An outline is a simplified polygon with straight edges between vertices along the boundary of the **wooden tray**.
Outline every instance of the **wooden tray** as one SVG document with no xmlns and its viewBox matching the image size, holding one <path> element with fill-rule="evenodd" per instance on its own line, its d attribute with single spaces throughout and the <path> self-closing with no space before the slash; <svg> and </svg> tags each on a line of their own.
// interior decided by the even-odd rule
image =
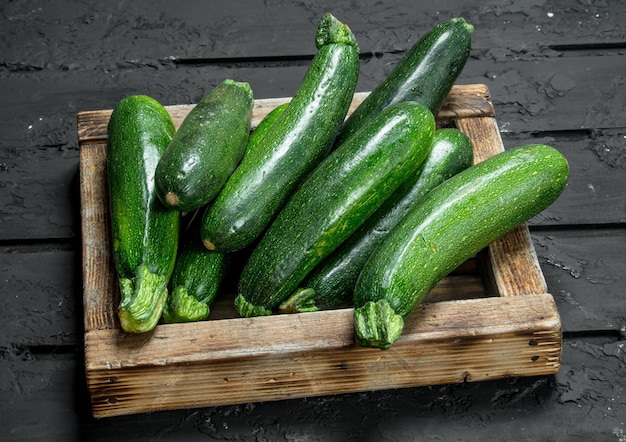
<svg viewBox="0 0 626 442">
<path fill-rule="evenodd" d="M 393 388 L 478 381 L 513 376 L 551 375 L 559 370 L 561 351 L 561 322 L 553 299 L 547 289 L 526 224 L 500 238 L 439 283 L 408 320 L 401 338 L 387 351 L 357 347 L 353 339 L 352 309 L 239 319 L 232 305 L 233 294 L 224 294 L 214 307 L 209 320 L 197 323 L 160 325 L 152 332 L 140 335 L 126 334 L 120 329 L 117 317 L 118 287 L 111 252 L 105 160 L 106 127 L 111 110 L 78 113 L 83 261 L 85 348 L 86 376 L 94 417 L 101 417 L 173 409 L 233 404 Z M 456 126 L 473 140 L 476 163 L 504 149 L 486 85 L 454 86 L 437 119 L 440 126 Z M 289 99 L 268 99 L 255 102 L 253 126 L 274 107 Z M 167 107 L 178 127 L 193 105 Z M 357 93 L 353 102 L 353 110 L 367 94 Z"/>
</svg>

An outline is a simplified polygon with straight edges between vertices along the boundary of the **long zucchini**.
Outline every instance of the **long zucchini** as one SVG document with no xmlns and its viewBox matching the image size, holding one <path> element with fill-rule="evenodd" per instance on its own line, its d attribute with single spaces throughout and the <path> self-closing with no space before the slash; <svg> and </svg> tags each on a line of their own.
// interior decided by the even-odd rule
<svg viewBox="0 0 626 442">
<path fill-rule="evenodd" d="M 404 320 L 419 302 L 445 275 L 500 236 L 539 213 L 555 201 L 566 185 L 569 173 L 567 161 L 555 148 L 531 143 L 496 155 L 461 172 L 438 186 L 393 229 L 366 263 L 356 283 L 354 294 L 354 313 L 356 340 L 360 345 L 388 349 L 402 332 Z"/>
<path fill-rule="evenodd" d="M 425 106 L 406 102 L 390 108 L 380 114 L 319 164 L 292 196 L 253 251 L 242 272 L 239 284 L 239 294 L 234 303 L 240 316 L 251 316 L 271 314 L 273 309 L 295 290 L 310 271 L 336 248 L 360 225 L 416 170 L 425 159 L 431 144 L 434 130 L 434 116 Z"/>
<path fill-rule="evenodd" d="M 388 106 L 403 101 L 416 101 L 427 106 L 435 116 L 466 63 L 470 53 L 473 27 L 462 18 L 453 18 L 434 27 L 416 42 L 388 75 L 366 98 L 348 118 L 337 137 L 336 144 L 340 144 L 344 141 L 368 120 Z"/>
<path fill-rule="evenodd" d="M 119 307 L 119 316 L 122 328 L 128 332 L 145 332 L 154 328 L 161 316 L 167 294 L 167 286 L 176 258 L 180 225 L 180 214 L 165 207 L 158 198 L 155 189 L 155 169 L 162 154 L 169 144 L 175 132 L 174 124 L 166 110 L 155 100 L 147 96 L 135 95 L 123 99 L 116 105 L 108 124 L 107 159 L 113 251 L 113 257 L 120 282 L 121 296 Z"/>
<path fill-rule="evenodd" d="M 243 249 L 260 236 L 298 184 L 328 152 L 345 117 L 353 96 L 359 72 L 358 45 L 350 29 L 330 14 L 326 14 L 320 22 L 316 36 L 318 50 L 298 90 L 287 107 L 272 125 L 254 151 L 247 152 L 242 161 L 205 214 L 201 233 L 206 248 L 225 252 Z"/>
<path fill-rule="evenodd" d="M 366 222 L 312 272 L 301 286 L 305 289 L 310 289 L 314 291 L 302 292 L 281 307 L 287 311 L 306 311 L 335 308 L 350 305 L 356 281 L 367 259 L 378 247 L 389 231 L 431 190 L 444 181 L 472 165 L 473 153 L 471 140 L 459 130 L 450 128 L 436 130 L 434 135 L 432 145 L 427 158 L 418 171 L 399 188 Z M 305 299 L 301 299 L 303 294 L 307 295 Z"/>
</svg>

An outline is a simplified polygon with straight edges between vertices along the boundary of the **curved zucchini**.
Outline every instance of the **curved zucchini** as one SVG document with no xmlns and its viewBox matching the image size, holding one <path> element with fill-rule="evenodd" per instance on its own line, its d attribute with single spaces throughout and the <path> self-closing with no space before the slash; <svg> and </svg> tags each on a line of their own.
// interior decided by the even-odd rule
<svg viewBox="0 0 626 442">
<path fill-rule="evenodd" d="M 351 304 L 353 291 L 358 277 L 367 259 L 378 247 L 389 231 L 431 190 L 444 181 L 472 165 L 473 153 L 471 140 L 459 130 L 451 128 L 436 130 L 428 156 L 418 171 L 401 186 L 370 218 L 336 250 L 317 267 L 313 271 L 301 286 L 312 290 L 302 306 L 298 296 L 282 307 L 289 311 L 306 311 L 335 308 Z"/>
<path fill-rule="evenodd" d="M 569 173 L 567 161 L 556 149 L 545 145 L 529 144 L 498 154 L 461 172 L 438 186 L 393 229 L 366 263 L 356 283 L 354 294 L 356 341 L 363 346 L 387 349 L 401 335 L 403 320 L 438 281 L 459 265 L 502 235 L 539 213 L 555 201 L 566 185 Z"/>
<path fill-rule="evenodd" d="M 291 197 L 253 251 L 242 272 L 239 284 L 239 294 L 234 303 L 240 316 L 251 316 L 271 314 L 272 310 L 294 291 L 310 271 L 336 248 L 361 224 L 417 169 L 426 157 L 432 141 L 435 123 L 432 113 L 422 105 L 407 102 L 387 109 L 320 163 Z"/>
<path fill-rule="evenodd" d="M 298 90 L 287 107 L 273 124 L 254 151 L 248 152 L 205 215 L 201 233 L 206 248 L 226 252 L 242 249 L 251 244 L 266 228 L 297 185 L 328 152 L 345 117 L 354 93 L 359 71 L 358 45 L 350 29 L 328 13 L 321 21 L 317 31 L 316 40 L 318 50 Z"/>
<path fill-rule="evenodd" d="M 108 124 L 107 163 L 114 262 L 120 279 L 121 299 L 118 312 L 122 328 L 128 332 L 145 332 L 154 328 L 161 316 L 167 293 L 167 286 L 176 258 L 180 225 L 180 214 L 165 207 L 156 195 L 154 180 L 155 169 L 162 154 L 169 144 L 174 134 L 174 125 L 167 111 L 154 99 L 140 94 L 122 99 L 114 109 Z"/>
<path fill-rule="evenodd" d="M 386 107 L 402 101 L 416 101 L 427 106 L 435 116 L 466 63 L 470 53 L 473 27 L 462 18 L 453 18 L 434 27 L 417 41 L 382 82 L 376 87 L 347 119 L 336 139 L 336 144 L 340 144 L 344 141 L 368 120 Z"/>
<path fill-rule="evenodd" d="M 175 265 L 170 280 L 170 292 L 163 313 L 163 321 L 167 323 L 188 322 L 206 319 L 210 312 L 210 308 L 222 284 L 227 269 L 228 259 L 227 254 L 207 250 L 201 242 L 199 228 L 201 217 L 196 211 L 186 231 L 182 233 L 182 237 Z"/>
<path fill-rule="evenodd" d="M 248 84 L 227 79 L 209 92 L 190 112 L 184 120 L 159 162 L 155 174 L 157 192 L 163 203 L 169 208 L 185 212 L 195 210 L 213 200 L 241 159 L 249 137 L 253 102 L 253 94 Z"/>
</svg>

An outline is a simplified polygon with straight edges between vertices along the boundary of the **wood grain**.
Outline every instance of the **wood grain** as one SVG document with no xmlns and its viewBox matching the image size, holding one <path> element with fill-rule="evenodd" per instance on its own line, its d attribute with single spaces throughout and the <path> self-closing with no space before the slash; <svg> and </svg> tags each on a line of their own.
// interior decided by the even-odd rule
<svg viewBox="0 0 626 442">
<path fill-rule="evenodd" d="M 106 172 L 106 145 L 100 144 L 93 144 L 81 148 L 81 166 L 80 171 L 82 240 L 83 272 L 84 289 L 83 293 L 84 315 L 84 324 L 86 330 L 109 328 L 116 324 L 116 306 L 118 302 L 117 280 L 110 246 L 109 202 Z"/>
</svg>

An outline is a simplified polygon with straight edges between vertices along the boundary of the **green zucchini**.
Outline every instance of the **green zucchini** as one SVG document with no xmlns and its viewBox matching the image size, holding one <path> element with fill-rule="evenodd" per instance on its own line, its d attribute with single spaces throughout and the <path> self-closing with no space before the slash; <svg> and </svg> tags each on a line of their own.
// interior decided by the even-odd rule
<svg viewBox="0 0 626 442">
<path fill-rule="evenodd" d="M 473 27 L 462 18 L 453 18 L 434 27 L 416 42 L 381 83 L 376 87 L 347 119 L 336 139 L 336 144 L 340 144 L 367 121 L 387 106 L 403 101 L 416 101 L 427 106 L 436 117 L 442 104 L 465 65 L 470 53 Z"/>
<path fill-rule="evenodd" d="M 473 153 L 471 140 L 459 130 L 451 128 L 446 128 L 435 131 L 431 148 L 427 157 L 418 171 L 401 186 L 366 222 L 308 276 L 302 286 L 313 291 L 301 292 L 282 307 L 285 311 L 296 312 L 335 308 L 351 304 L 353 291 L 357 278 L 367 259 L 379 245 L 386 235 L 430 190 L 461 171 L 472 165 Z M 307 294 L 309 298 L 302 300 L 302 294 Z"/>
<path fill-rule="evenodd" d="M 253 251 L 242 272 L 239 283 L 239 293 L 235 301 L 236 309 L 241 316 L 267 315 L 295 290 L 310 271 L 336 248 L 388 198 L 423 162 L 431 145 L 435 124 L 433 115 L 424 105 L 407 102 L 389 108 L 380 114 L 319 164 L 290 198 Z"/>
<path fill-rule="evenodd" d="M 211 90 L 190 112 L 184 120 L 159 162 L 156 171 L 156 183 L 157 193 L 167 207 L 185 212 L 192 211 L 205 205 L 214 199 L 238 164 L 246 147 L 250 129 L 253 101 L 253 95 L 248 83 L 234 81 L 227 79 Z"/>
<path fill-rule="evenodd" d="M 228 263 L 228 254 L 207 250 L 200 241 L 200 215 L 197 211 L 193 216 L 187 229 L 183 232 L 174 268 L 170 280 L 170 292 L 163 313 L 163 322 L 169 323 L 199 321 L 207 318 L 210 312 L 210 307 L 223 283 Z"/>
<path fill-rule="evenodd" d="M 180 225 L 180 213 L 167 209 L 158 198 L 155 191 L 154 177 L 157 164 L 173 137 L 175 130 L 172 120 L 162 105 L 152 98 L 141 95 L 134 95 L 121 100 L 114 109 L 108 124 L 107 153 L 106 157 L 110 199 L 110 210 L 114 261 L 119 278 L 121 291 L 121 300 L 119 306 L 119 316 L 122 328 L 128 332 L 145 332 L 154 328 L 160 318 L 168 291 L 167 286 L 176 258 Z"/>
<path fill-rule="evenodd" d="M 358 45 L 350 29 L 331 15 L 327 13 L 320 22 L 316 36 L 318 50 L 298 90 L 287 107 L 263 137 L 256 150 L 247 153 L 205 215 L 201 233 L 205 246 L 210 249 L 227 252 L 245 248 L 261 235 L 294 189 L 328 152 L 345 117 L 353 96 L 359 72 L 359 54 Z"/>
<path fill-rule="evenodd" d="M 366 263 L 356 283 L 354 294 L 356 339 L 359 345 L 384 349 L 389 348 L 402 332 L 404 320 L 424 296 L 448 273 L 502 235 L 539 213 L 555 201 L 566 185 L 569 173 L 567 160 L 555 149 L 546 145 L 528 144 L 493 156 L 452 177 L 433 190 L 393 229 Z"/>
</svg>

